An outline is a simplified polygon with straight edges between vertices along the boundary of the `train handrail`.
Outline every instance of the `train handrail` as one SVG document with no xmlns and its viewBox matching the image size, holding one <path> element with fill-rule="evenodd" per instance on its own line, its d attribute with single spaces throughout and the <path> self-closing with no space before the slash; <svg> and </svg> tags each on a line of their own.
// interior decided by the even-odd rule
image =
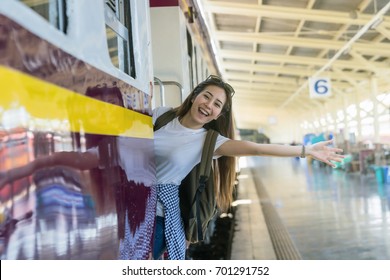
<svg viewBox="0 0 390 280">
<path fill-rule="evenodd" d="M 180 105 L 183 101 L 183 94 L 184 94 L 182 85 L 179 83 L 175 81 L 163 81 L 163 84 L 166 85 L 174 85 L 178 87 L 180 91 Z"/>
<path fill-rule="evenodd" d="M 157 85 L 157 83 L 160 87 L 160 97 L 162 106 L 165 106 L 165 91 L 164 86 L 167 85 L 174 85 L 178 87 L 180 91 L 180 105 L 183 101 L 183 97 L 184 93 L 183 86 L 179 83 L 175 81 L 161 81 L 159 78 L 155 77 L 154 77 L 154 84 Z"/>
<path fill-rule="evenodd" d="M 161 106 L 165 106 L 165 91 L 163 82 L 158 78 L 156 77 L 154 77 L 154 85 L 157 85 L 158 84 L 160 88 L 160 92 Z"/>
</svg>

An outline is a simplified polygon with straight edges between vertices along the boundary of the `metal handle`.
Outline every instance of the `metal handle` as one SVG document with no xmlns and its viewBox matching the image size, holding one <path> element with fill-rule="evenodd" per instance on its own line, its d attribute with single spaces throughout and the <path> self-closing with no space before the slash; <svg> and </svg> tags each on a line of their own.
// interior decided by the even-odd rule
<svg viewBox="0 0 390 280">
<path fill-rule="evenodd" d="M 159 78 L 155 77 L 154 78 L 154 84 L 157 85 L 157 83 L 160 87 L 160 97 L 162 106 L 165 106 L 165 85 L 174 85 L 178 87 L 180 91 L 180 105 L 183 101 L 183 94 L 184 96 L 183 88 L 181 84 L 175 81 L 161 81 Z"/>
</svg>

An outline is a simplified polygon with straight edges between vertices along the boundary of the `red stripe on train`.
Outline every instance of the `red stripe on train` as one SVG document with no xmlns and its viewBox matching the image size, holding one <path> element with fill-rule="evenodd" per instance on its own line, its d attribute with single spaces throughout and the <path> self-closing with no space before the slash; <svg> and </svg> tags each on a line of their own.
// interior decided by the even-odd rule
<svg viewBox="0 0 390 280">
<path fill-rule="evenodd" d="M 179 0 L 150 0 L 150 7 L 162 7 L 175 6 L 179 6 Z"/>
</svg>

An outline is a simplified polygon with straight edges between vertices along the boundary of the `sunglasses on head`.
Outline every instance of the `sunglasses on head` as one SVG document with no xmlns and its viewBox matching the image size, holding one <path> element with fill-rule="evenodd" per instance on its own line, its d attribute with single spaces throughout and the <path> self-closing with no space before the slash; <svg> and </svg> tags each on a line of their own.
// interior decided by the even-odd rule
<svg viewBox="0 0 390 280">
<path fill-rule="evenodd" d="M 233 96 L 235 93 L 235 92 L 232 86 L 229 84 L 225 82 L 218 76 L 214 75 L 210 75 L 205 81 L 213 81 L 217 83 L 222 85 L 225 90 L 233 97 Z"/>
</svg>

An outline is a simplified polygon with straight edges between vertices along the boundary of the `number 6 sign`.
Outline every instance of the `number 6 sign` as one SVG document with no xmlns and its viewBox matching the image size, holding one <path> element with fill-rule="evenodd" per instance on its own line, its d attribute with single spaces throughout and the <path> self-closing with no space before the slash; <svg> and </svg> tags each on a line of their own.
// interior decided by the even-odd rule
<svg viewBox="0 0 390 280">
<path fill-rule="evenodd" d="M 310 97 L 313 98 L 329 97 L 331 94 L 331 83 L 329 78 L 320 77 L 317 77 L 313 78 L 309 78 L 309 83 Z"/>
</svg>

